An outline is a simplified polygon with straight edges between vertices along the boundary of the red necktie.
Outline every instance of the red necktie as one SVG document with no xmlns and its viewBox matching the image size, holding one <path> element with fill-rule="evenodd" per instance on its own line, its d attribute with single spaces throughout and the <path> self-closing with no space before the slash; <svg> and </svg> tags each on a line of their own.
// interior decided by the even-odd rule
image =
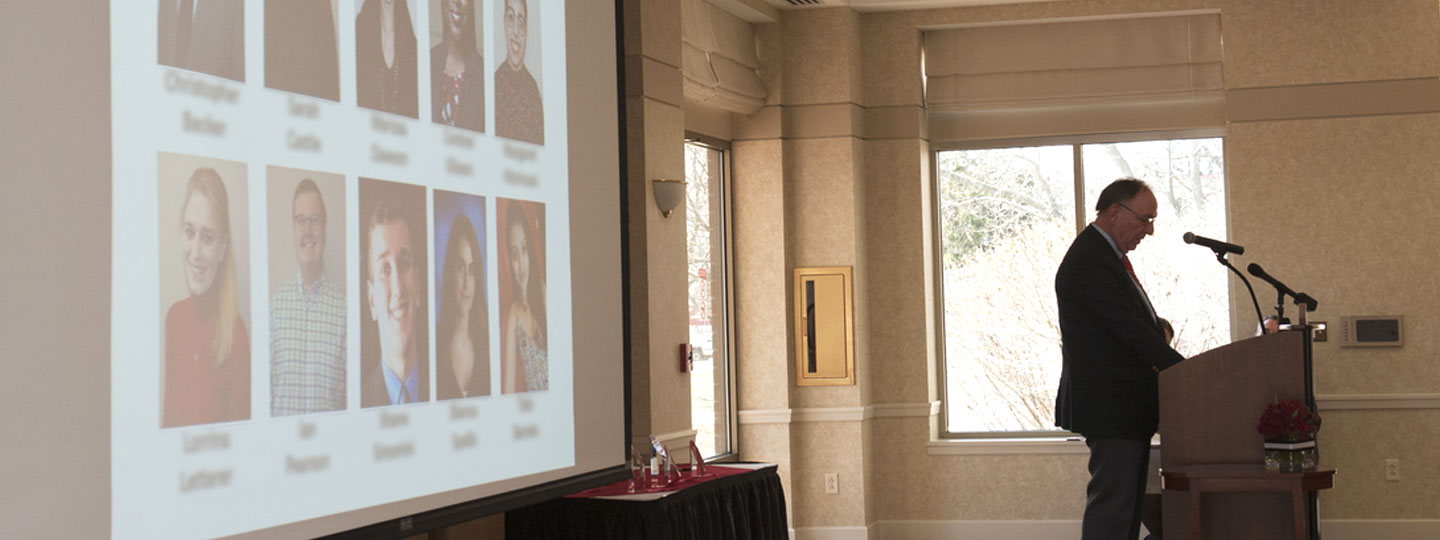
<svg viewBox="0 0 1440 540">
<path fill-rule="evenodd" d="M 1144 292 L 1143 285 L 1141 285 L 1137 277 L 1129 260 L 1128 261 L 1128 255 L 1126 256 L 1122 256 L 1122 263 L 1126 270 L 1129 275 L 1139 288 L 1141 289 L 1142 293 Z"/>
</svg>

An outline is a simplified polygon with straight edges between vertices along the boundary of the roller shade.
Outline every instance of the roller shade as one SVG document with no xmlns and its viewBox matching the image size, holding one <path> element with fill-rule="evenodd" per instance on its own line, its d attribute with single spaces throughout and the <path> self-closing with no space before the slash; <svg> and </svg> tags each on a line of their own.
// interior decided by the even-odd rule
<svg viewBox="0 0 1440 540">
<path fill-rule="evenodd" d="M 728 110 L 748 115 L 756 112 L 761 108 L 768 93 L 758 75 L 759 62 L 752 25 L 702 0 L 682 0 L 682 30 L 684 93 L 688 98 L 709 103 Z"/>
<path fill-rule="evenodd" d="M 1219 14 L 1190 14 L 1186 15 L 990 26 L 929 31 L 925 33 L 926 101 L 933 127 L 948 137 L 961 139 L 1069 134 L 1085 131 L 1081 126 L 1066 124 L 1071 120 L 1121 114 L 1121 118 L 1109 118 L 1105 130 L 1167 129 L 1221 126 L 1224 120 L 1224 85 Z M 974 126 L 956 125 L 967 120 L 977 120 Z"/>
</svg>

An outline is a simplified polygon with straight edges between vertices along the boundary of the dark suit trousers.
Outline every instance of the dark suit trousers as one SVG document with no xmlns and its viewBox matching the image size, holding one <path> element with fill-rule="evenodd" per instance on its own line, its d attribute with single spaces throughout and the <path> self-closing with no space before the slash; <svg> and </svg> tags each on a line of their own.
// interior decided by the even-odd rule
<svg viewBox="0 0 1440 540">
<path fill-rule="evenodd" d="M 1087 497 L 1082 526 L 1082 540 L 1136 540 L 1139 532 L 1149 461 L 1150 440 L 1106 439 L 1087 439 L 1086 444 L 1090 449 L 1089 470 L 1091 477 L 1087 487 Z"/>
</svg>

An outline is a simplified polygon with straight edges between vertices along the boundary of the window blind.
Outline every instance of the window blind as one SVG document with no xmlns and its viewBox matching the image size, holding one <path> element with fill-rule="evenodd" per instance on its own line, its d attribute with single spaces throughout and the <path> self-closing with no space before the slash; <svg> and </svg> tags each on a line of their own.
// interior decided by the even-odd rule
<svg viewBox="0 0 1440 540">
<path fill-rule="evenodd" d="M 1219 14 L 1189 14 L 1130 18 L 1035 23 L 936 30 L 925 32 L 926 103 L 930 118 L 932 141 L 1058 135 L 1091 132 L 1176 129 L 1222 126 L 1224 119 L 1224 84 Z"/>
<path fill-rule="evenodd" d="M 712 104 L 724 109 L 748 115 L 760 110 L 768 93 L 758 75 L 759 62 L 752 24 L 702 0 L 682 0 L 682 25 L 684 93 L 688 98 Z"/>
</svg>

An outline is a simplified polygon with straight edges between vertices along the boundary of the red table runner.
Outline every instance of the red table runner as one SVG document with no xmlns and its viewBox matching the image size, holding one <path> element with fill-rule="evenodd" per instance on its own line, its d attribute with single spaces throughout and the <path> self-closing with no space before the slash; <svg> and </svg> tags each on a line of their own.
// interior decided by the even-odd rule
<svg viewBox="0 0 1440 540">
<path fill-rule="evenodd" d="M 566 498 L 582 498 L 605 497 L 640 494 L 669 493 L 677 492 L 708 481 L 729 476 L 750 472 L 750 469 L 734 468 L 715 465 L 708 465 L 706 469 L 708 476 L 698 478 L 690 476 L 688 468 L 682 469 L 678 476 L 677 481 L 661 489 L 646 490 L 639 486 L 631 493 L 630 488 L 630 483 L 629 479 L 567 495 Z"/>
</svg>

